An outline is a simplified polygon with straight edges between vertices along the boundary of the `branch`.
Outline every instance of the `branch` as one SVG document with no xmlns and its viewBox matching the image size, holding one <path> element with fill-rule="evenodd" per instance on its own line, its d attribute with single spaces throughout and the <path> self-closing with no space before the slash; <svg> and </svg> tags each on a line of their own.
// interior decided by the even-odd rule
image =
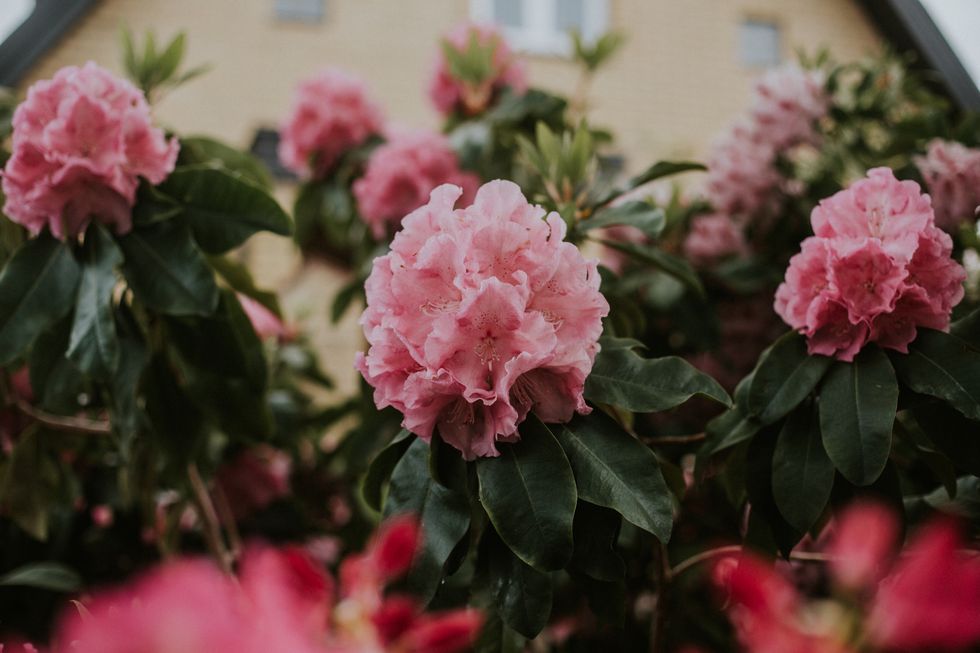
<svg viewBox="0 0 980 653">
<path fill-rule="evenodd" d="M 111 426 L 108 421 L 100 420 L 94 420 L 82 417 L 61 416 L 49 413 L 37 408 L 21 398 L 14 396 L 12 404 L 19 412 L 54 430 L 75 432 L 90 435 L 102 436 L 111 434 Z"/>
<path fill-rule="evenodd" d="M 671 576 L 675 576 L 697 565 L 714 557 L 718 557 L 730 554 L 740 553 L 744 548 L 740 545 L 730 545 L 704 551 L 688 558 L 671 569 Z M 790 554 L 789 559 L 804 562 L 826 562 L 832 559 L 826 554 L 818 552 L 794 552 Z"/>
<path fill-rule="evenodd" d="M 195 463 L 191 462 L 187 466 L 188 477 L 194 494 L 197 511 L 202 523 L 204 536 L 209 548 L 222 570 L 228 575 L 232 575 L 232 557 L 224 543 L 217 514 L 206 485 L 203 480 Z"/>
<path fill-rule="evenodd" d="M 645 437 L 641 440 L 647 444 L 653 445 L 686 444 L 704 441 L 706 438 L 706 433 L 702 432 L 688 435 L 673 435 L 653 437 Z"/>
</svg>

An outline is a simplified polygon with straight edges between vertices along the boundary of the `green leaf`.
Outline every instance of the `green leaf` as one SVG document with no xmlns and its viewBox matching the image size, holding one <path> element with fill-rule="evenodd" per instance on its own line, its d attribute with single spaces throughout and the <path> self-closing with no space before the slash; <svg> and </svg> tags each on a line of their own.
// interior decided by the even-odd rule
<svg viewBox="0 0 980 653">
<path fill-rule="evenodd" d="M 208 315 L 214 312 L 219 300 L 219 292 L 211 269 L 195 245 L 187 228 L 178 222 L 168 221 L 134 230 L 117 241 L 125 254 L 124 275 L 136 296 L 149 308 L 170 315 Z"/>
<path fill-rule="evenodd" d="M 662 209 L 644 201 L 630 201 L 597 212 L 580 224 L 583 229 L 594 229 L 617 225 L 623 225 L 635 227 L 643 231 L 645 235 L 652 239 L 659 237 L 666 224 L 665 213 Z"/>
<path fill-rule="evenodd" d="M 112 294 L 117 281 L 115 269 L 123 260 L 122 254 L 110 235 L 101 225 L 93 221 L 86 234 L 85 241 L 80 253 L 81 274 L 67 355 L 82 372 L 95 378 L 105 380 L 113 375 L 119 363 L 119 345 L 116 333 L 112 307 Z"/>
<path fill-rule="evenodd" d="M 184 56 L 186 38 L 184 33 L 179 33 L 159 56 L 156 60 L 156 77 L 158 82 L 164 82 L 172 78 L 176 72 Z"/>
<path fill-rule="evenodd" d="M 526 639 L 504 623 L 497 610 L 488 607 L 486 611 L 486 619 L 479 636 L 473 647 L 473 653 L 523 653 L 525 649 Z"/>
<path fill-rule="evenodd" d="M 778 436 L 772 463 L 772 483 L 773 497 L 778 510 L 790 525 L 800 532 L 808 532 L 822 513 L 830 497 L 835 475 L 834 466 L 824 449 L 821 437 L 819 416 L 815 407 L 807 403 L 797 407 L 786 421 Z"/>
<path fill-rule="evenodd" d="M 80 274 L 79 267 L 66 243 L 59 241 L 46 232 L 36 238 L 28 241 L 16 252 L 0 274 L 0 366 L 9 363 L 24 351 L 39 333 L 52 325 L 70 310 L 79 281 Z"/>
<path fill-rule="evenodd" d="M 947 404 L 936 401 L 914 407 L 911 411 L 917 422 L 940 451 L 946 454 L 956 468 L 980 477 L 980 423 L 968 419 Z"/>
<path fill-rule="evenodd" d="M 734 395 L 735 402 L 732 408 L 708 422 L 706 429 L 706 440 L 699 450 L 697 456 L 699 469 L 704 462 L 714 454 L 739 444 L 751 438 L 764 426 L 754 418 L 748 415 L 744 408 L 748 400 L 748 394 L 754 379 L 754 371 L 740 381 L 736 387 Z"/>
<path fill-rule="evenodd" d="M 950 325 L 950 333 L 955 336 L 967 342 L 976 348 L 980 348 L 980 309 L 975 309 L 970 313 Z"/>
<path fill-rule="evenodd" d="M 565 454 L 547 426 L 532 415 L 522 424 L 520 442 L 498 444 L 500 457 L 478 459 L 476 465 L 479 482 L 479 497 L 491 521 L 504 542 L 527 564 L 545 571 L 563 568 L 570 560 L 573 550 L 573 518 L 577 497 L 575 479 Z"/>
<path fill-rule="evenodd" d="M 664 251 L 656 247 L 621 241 L 603 239 L 598 241 L 610 248 L 624 253 L 636 259 L 652 265 L 666 273 L 674 277 L 700 296 L 704 296 L 705 292 L 703 284 L 697 274 L 687 261 Z"/>
<path fill-rule="evenodd" d="M 630 179 L 625 187 L 613 190 L 598 201 L 597 205 L 602 205 L 629 191 L 642 185 L 664 177 L 689 171 L 701 171 L 706 170 L 705 165 L 694 162 L 682 162 L 660 161 L 655 163 L 638 175 Z"/>
<path fill-rule="evenodd" d="M 71 316 L 67 316 L 51 327 L 44 331 L 37 337 L 28 357 L 28 364 L 31 383 L 40 407 L 49 412 L 64 415 L 73 415 L 81 409 L 78 400 L 79 396 L 88 389 L 86 379 L 65 354 L 68 346 L 71 324 Z"/>
<path fill-rule="evenodd" d="M 26 532 L 36 539 L 43 541 L 47 539 L 49 519 L 46 492 L 41 470 L 44 463 L 39 431 L 35 428 L 31 428 L 20 434 L 19 438 L 7 465 L 0 494 L 0 501 L 5 515 Z"/>
<path fill-rule="evenodd" d="M 234 260 L 228 256 L 208 256 L 208 261 L 224 282 L 232 289 L 255 300 L 267 308 L 276 315 L 281 317 L 282 313 L 276 293 L 258 288 L 247 266 L 241 262 Z"/>
<path fill-rule="evenodd" d="M 731 399 L 717 381 L 698 370 L 685 360 L 674 356 L 651 359 L 642 358 L 630 349 L 619 348 L 607 351 L 603 350 L 597 355 L 591 373 L 586 381 L 585 397 L 594 402 L 614 405 L 636 412 L 654 412 L 669 409 L 684 403 L 697 394 L 731 407 Z"/>
<path fill-rule="evenodd" d="M 923 328 L 910 346 L 908 355 L 895 354 L 892 358 L 895 369 L 903 383 L 916 392 L 944 400 L 970 419 L 980 420 L 980 351 L 954 335 Z"/>
<path fill-rule="evenodd" d="M 39 588 L 59 592 L 76 592 L 81 586 L 81 578 L 75 571 L 61 564 L 53 562 L 40 562 L 21 566 L 0 576 L 0 586 L 11 586 Z"/>
<path fill-rule="evenodd" d="M 218 165 L 233 173 L 237 174 L 253 184 L 267 191 L 271 190 L 273 186 L 273 181 L 268 171 L 261 161 L 251 154 L 239 150 L 217 140 L 203 136 L 181 137 L 179 165 L 208 164 L 212 167 Z"/>
<path fill-rule="evenodd" d="M 490 543 L 483 546 L 481 551 L 484 555 L 486 567 L 484 580 L 504 623 L 522 635 L 533 638 L 544 628 L 551 614 L 553 595 L 552 581 L 549 575 L 530 566 L 513 554 L 509 549 L 489 533 L 484 539 L 491 539 Z"/>
<path fill-rule="evenodd" d="M 243 177 L 222 169 L 205 166 L 189 166 L 176 169 L 158 189 L 177 200 L 183 207 L 183 218 L 192 231 L 197 244 L 209 254 L 221 254 L 244 243 L 255 232 L 266 231 L 285 236 L 292 235 L 292 222 L 272 196 Z"/>
<path fill-rule="evenodd" d="M 661 472 L 656 457 L 650 449 L 621 428 L 614 420 L 599 412 L 595 412 L 587 416 L 576 418 L 560 428 L 559 439 L 573 470 L 580 499 L 614 510 L 631 523 L 651 533 L 664 543 L 669 540 L 672 526 L 672 499 Z"/>
<path fill-rule="evenodd" d="M 572 567 L 594 579 L 612 582 L 624 579 L 626 567 L 622 558 L 615 549 L 621 526 L 621 518 L 617 512 L 580 500 L 577 506 L 574 519 L 574 549 Z"/>
<path fill-rule="evenodd" d="M 820 426 L 825 450 L 836 467 L 847 480 L 856 485 L 865 486 L 874 482 L 882 472 L 889 456 L 899 390 L 894 371 L 886 355 L 877 346 L 871 345 L 858 354 L 853 363 L 835 362 L 821 385 L 819 401 Z"/>
<path fill-rule="evenodd" d="M 762 354 L 748 394 L 748 413 L 764 424 L 773 423 L 786 415 L 802 402 L 819 383 L 834 359 L 824 356 L 810 356 L 807 351 L 806 341 L 800 334 L 791 331 L 780 338 Z"/>
<path fill-rule="evenodd" d="M 434 596 L 442 579 L 445 565 L 454 548 L 467 532 L 470 522 L 468 501 L 466 495 L 449 489 L 436 482 L 428 473 L 429 446 L 417 437 L 410 445 L 395 467 L 391 477 L 390 488 L 384 506 L 385 517 L 406 513 L 414 514 L 418 518 L 423 534 L 422 544 L 406 580 L 407 584 L 426 603 Z"/>
<path fill-rule="evenodd" d="M 370 464 L 362 484 L 362 494 L 367 505 L 373 509 L 380 512 L 382 508 L 384 496 L 384 491 L 390 480 L 393 470 L 413 441 L 413 434 L 403 428 L 388 445 L 377 454 Z"/>
</svg>

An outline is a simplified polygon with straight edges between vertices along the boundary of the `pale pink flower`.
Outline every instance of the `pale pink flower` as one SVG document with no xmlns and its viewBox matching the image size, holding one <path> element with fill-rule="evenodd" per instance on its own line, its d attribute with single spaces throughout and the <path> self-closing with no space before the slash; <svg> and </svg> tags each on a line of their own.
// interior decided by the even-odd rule
<svg viewBox="0 0 980 653">
<path fill-rule="evenodd" d="M 698 266 L 708 266 L 728 257 L 747 253 L 747 246 L 742 230 L 727 214 L 711 214 L 694 217 L 691 222 L 690 229 L 683 243 L 683 250 L 686 257 L 694 264 Z"/>
<path fill-rule="evenodd" d="M 282 320 L 268 308 L 256 300 L 241 293 L 235 293 L 242 308 L 249 320 L 258 337 L 263 340 L 270 339 L 276 339 L 282 341 L 290 340 L 295 335 L 292 329 L 286 326 Z"/>
<path fill-rule="evenodd" d="M 818 70 L 804 70 L 794 62 L 768 71 L 755 82 L 750 113 L 752 121 L 760 132 L 764 134 L 775 150 L 781 150 L 802 143 L 811 142 L 816 139 L 815 123 L 827 114 L 831 100 L 825 90 L 824 74 Z"/>
<path fill-rule="evenodd" d="M 360 321 L 371 349 L 357 358 L 357 367 L 374 388 L 377 406 L 393 406 L 404 414 L 403 426 L 428 441 L 437 426 L 442 439 L 459 449 L 467 459 L 499 455 L 495 442 L 518 440 L 517 428 L 531 409 L 545 422 L 562 422 L 590 410 L 583 398 L 584 382 L 592 366 L 608 304 L 598 290 L 600 281 L 595 261 L 586 261 L 574 244 L 563 242 L 566 227 L 559 215 L 529 204 L 515 183 L 496 181 L 483 185 L 470 208 L 453 208 L 463 189 L 445 184 L 433 191 L 429 203 L 406 216 L 388 255 L 376 259 L 366 286 L 367 307 Z"/>
<path fill-rule="evenodd" d="M 167 140 L 163 131 L 152 125 L 150 108 L 142 93 L 131 83 L 90 62 L 81 67 L 67 67 L 58 71 L 52 79 L 35 83 L 28 91 L 26 100 L 17 107 L 13 120 L 13 152 L 3 172 L 4 212 L 13 220 L 37 235 L 46 225 L 57 238 L 68 238 L 83 232 L 93 217 L 121 234 L 130 231 L 132 220 L 131 211 L 141 176 L 154 185 L 161 183 L 174 168 L 179 148 L 176 139 Z"/>
<path fill-rule="evenodd" d="M 474 174 L 460 170 L 458 159 L 445 136 L 434 132 L 418 131 L 395 133 L 387 143 L 374 150 L 369 159 L 363 176 L 353 183 L 353 190 L 361 217 L 370 227 L 375 238 L 381 240 L 393 227 L 396 231 L 403 217 L 426 203 L 432 190 L 441 184 L 450 183 L 463 188 L 462 204 L 471 203 L 480 179 Z"/>
<path fill-rule="evenodd" d="M 382 111 L 371 97 L 361 80 L 341 70 L 332 68 L 323 71 L 301 82 L 296 89 L 291 110 L 281 128 L 281 138 L 279 146 L 279 158 L 284 166 L 301 176 L 318 178 L 324 176 L 343 154 L 367 141 L 370 137 L 381 133 L 384 121 Z"/>
<path fill-rule="evenodd" d="M 481 47 L 492 47 L 490 71 L 486 78 L 477 83 L 454 78 L 444 52 L 440 47 L 429 85 L 429 97 L 437 110 L 446 116 L 460 110 L 467 115 L 478 114 L 490 105 L 496 94 L 507 88 L 517 94 L 523 94 L 527 87 L 527 78 L 524 65 L 514 57 L 506 41 L 496 28 L 492 26 L 464 23 L 456 27 L 445 36 L 443 42 L 450 47 L 460 52 L 465 52 L 473 38 Z"/>
<path fill-rule="evenodd" d="M 914 157 L 914 162 L 921 172 L 932 199 L 937 226 L 947 231 L 953 231 L 963 221 L 973 222 L 976 210 L 980 202 L 980 149 L 969 148 L 957 142 L 934 139 L 928 145 L 926 155 Z"/>
<path fill-rule="evenodd" d="M 942 330 L 948 329 L 951 309 L 963 298 L 965 271 L 952 257 L 952 239 L 935 226 L 929 196 L 922 194 L 916 182 L 897 180 L 889 168 L 875 168 L 864 179 L 820 202 L 811 215 L 815 235 L 803 241 L 800 252 L 791 259 L 785 278 L 776 293 L 775 311 L 793 328 L 808 336 L 809 352 L 851 361 L 867 341 L 905 353 L 919 326 Z"/>
</svg>

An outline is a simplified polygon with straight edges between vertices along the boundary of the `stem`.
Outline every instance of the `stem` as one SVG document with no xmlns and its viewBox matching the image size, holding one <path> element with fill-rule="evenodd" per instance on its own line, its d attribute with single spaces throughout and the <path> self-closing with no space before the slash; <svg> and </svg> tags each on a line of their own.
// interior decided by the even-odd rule
<svg viewBox="0 0 980 653">
<path fill-rule="evenodd" d="M 227 497 L 220 485 L 216 484 L 214 491 L 215 501 L 218 514 L 228 536 L 229 543 L 233 559 L 237 559 L 243 550 L 241 538 Z"/>
<path fill-rule="evenodd" d="M 702 431 L 701 433 L 686 435 L 679 435 L 652 437 L 643 438 L 644 443 L 653 445 L 686 444 L 704 441 L 707 435 Z"/>
<path fill-rule="evenodd" d="M 666 653 L 666 620 L 667 616 L 666 605 L 666 599 L 672 575 L 666 547 L 658 541 L 658 564 L 657 577 L 658 585 L 654 616 L 652 627 L 653 631 L 651 641 L 651 653 Z"/>
<path fill-rule="evenodd" d="M 704 551 L 688 558 L 677 565 L 671 571 L 671 576 L 676 576 L 697 565 L 712 558 L 742 552 L 744 548 L 740 545 L 730 545 Z M 789 559 L 804 562 L 826 562 L 832 559 L 826 554 L 818 552 L 795 552 L 790 554 Z"/>
<path fill-rule="evenodd" d="M 35 407 L 21 398 L 14 396 L 11 404 L 20 412 L 38 422 L 54 430 L 76 432 L 81 434 L 102 436 L 111 434 L 111 424 L 107 421 L 90 419 L 82 417 L 72 417 L 55 415 L 42 410 Z"/>
<path fill-rule="evenodd" d="M 188 476 L 194 495 L 198 515 L 202 522 L 204 536 L 209 548 L 222 570 L 231 576 L 232 571 L 232 557 L 223 540 L 220 526 L 216 511 L 206 486 L 195 463 L 190 462 L 187 469 Z"/>
</svg>

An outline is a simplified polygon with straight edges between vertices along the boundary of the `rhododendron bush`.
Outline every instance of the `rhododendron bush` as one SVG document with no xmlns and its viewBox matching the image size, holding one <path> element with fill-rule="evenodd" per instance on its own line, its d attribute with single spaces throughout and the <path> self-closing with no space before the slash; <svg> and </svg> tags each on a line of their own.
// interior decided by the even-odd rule
<svg viewBox="0 0 980 653">
<path fill-rule="evenodd" d="M 532 87 L 526 63 L 495 27 L 463 24 L 432 44 L 432 68 L 416 73 L 441 129 L 418 130 L 379 102 L 369 81 L 315 61 L 280 118 L 279 160 L 297 182 L 291 218 L 273 198 L 271 175 L 252 157 L 207 136 L 187 137 L 156 121 L 154 104 L 204 69 L 182 70 L 184 41 L 123 43 L 124 78 L 92 62 L 64 68 L 13 102 L 2 175 L 0 306 L 0 638 L 8 651 L 288 651 L 316 653 L 503 651 L 968 651 L 980 646 L 980 443 L 980 256 L 975 210 L 980 202 L 980 121 L 955 110 L 894 56 L 840 64 L 825 55 L 769 70 L 753 85 L 748 108 L 714 139 L 704 161 L 617 162 L 616 126 L 592 124 L 588 82 L 616 52 L 621 35 L 570 39 L 581 81 L 571 96 Z M 361 351 L 327 360 L 331 375 L 358 375 L 353 396 L 334 394 L 303 319 L 282 313 L 275 293 L 256 286 L 239 248 L 259 231 L 294 237 L 301 259 L 325 261 L 347 282 L 331 301 L 331 319 L 357 312 Z"/>
</svg>

